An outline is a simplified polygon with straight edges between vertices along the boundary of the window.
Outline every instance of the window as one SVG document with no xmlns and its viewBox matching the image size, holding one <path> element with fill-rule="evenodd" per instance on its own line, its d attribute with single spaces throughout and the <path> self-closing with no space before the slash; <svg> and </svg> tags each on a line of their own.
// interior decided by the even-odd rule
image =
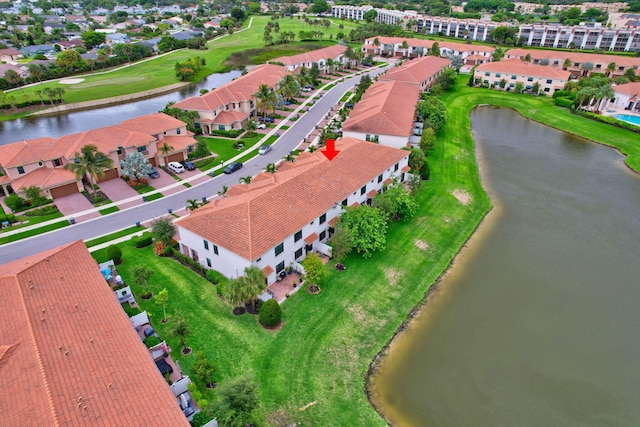
<svg viewBox="0 0 640 427">
<path fill-rule="evenodd" d="M 341 203 L 343 206 L 347 206 L 348 202 L 348 199 L 344 199 Z"/>
<path fill-rule="evenodd" d="M 485 72 L 485 76 L 488 76 L 486 77 L 490 76 L 490 72 Z"/>
<path fill-rule="evenodd" d="M 294 238 L 294 242 L 295 242 L 299 241 L 302 237 L 302 230 L 299 230 L 299 231 L 295 233 Z"/>
<path fill-rule="evenodd" d="M 62 165 L 61 159 L 57 158 L 59 159 L 54 159 L 54 161 L 53 162 L 55 167 L 58 167 Z"/>
<path fill-rule="evenodd" d="M 516 75 L 512 75 L 511 78 L 513 80 L 514 80 L 518 77 Z"/>
<path fill-rule="evenodd" d="M 370 141 L 371 139 L 370 134 L 366 134 L 366 138 L 365 139 L 366 141 Z"/>
<path fill-rule="evenodd" d="M 553 65 L 559 65 L 559 61 L 558 60 L 554 60 L 553 63 Z"/>
<path fill-rule="evenodd" d="M 544 92 L 550 92 L 550 88 L 544 88 Z"/>
<path fill-rule="evenodd" d="M 218 125 L 218 130 L 224 131 L 225 129 L 225 125 Z"/>
<path fill-rule="evenodd" d="M 283 261 L 278 264 L 277 263 L 276 269 L 276 273 L 280 273 L 285 267 L 285 262 Z"/>
<path fill-rule="evenodd" d="M 552 84 L 552 80 L 551 79 L 547 79 L 546 82 L 548 84 Z"/>
<path fill-rule="evenodd" d="M 211 268 L 212 266 L 212 264 L 210 258 L 206 258 L 206 261 L 207 267 Z"/>
<path fill-rule="evenodd" d="M 325 239 L 326 235 L 326 231 L 322 231 L 319 235 L 319 240 L 321 241 Z"/>
<path fill-rule="evenodd" d="M 322 224 L 326 222 L 326 213 L 324 214 L 322 214 L 319 219 L 319 223 Z"/>
<path fill-rule="evenodd" d="M 501 77 L 501 73 L 496 73 L 496 76 L 494 77 L 498 78 Z M 488 75 L 487 73 L 486 75 Z"/>
<path fill-rule="evenodd" d="M 366 192 L 366 187 L 367 189 L 366 185 L 364 186 L 360 189 L 360 195 L 364 195 Z"/>
<path fill-rule="evenodd" d="M 399 163 L 396 163 L 394 166 L 394 171 L 398 171 L 399 167 Z"/>
<path fill-rule="evenodd" d="M 181 134 L 181 129 L 179 128 L 176 129 L 176 134 L 179 135 Z"/>
<path fill-rule="evenodd" d="M 19 166 L 18 165 L 17 170 L 19 174 L 24 174 L 25 172 L 25 171 L 23 166 Z"/>
<path fill-rule="evenodd" d="M 533 77 L 528 77 L 527 81 L 532 82 L 533 81 Z"/>
<path fill-rule="evenodd" d="M 275 247 L 275 256 L 277 256 L 283 252 L 284 250 L 284 245 L 285 244 L 281 243 Z"/>
<path fill-rule="evenodd" d="M 219 248 L 215 245 L 213 245 L 213 248 L 214 254 L 218 255 L 219 254 L 218 249 Z"/>
<path fill-rule="evenodd" d="M 303 254 L 303 249 L 301 248 L 297 250 L 294 255 L 294 259 L 299 259 Z"/>
<path fill-rule="evenodd" d="M 187 152 L 189 153 L 193 152 L 193 145 L 189 145 L 187 148 Z"/>
<path fill-rule="evenodd" d="M 137 152 L 142 152 L 146 151 L 146 146 L 139 146 L 141 147 L 137 147 Z"/>
<path fill-rule="evenodd" d="M 383 178 L 383 176 L 384 175 L 380 174 L 377 179 L 377 180 L 378 183 L 382 182 Z"/>
<path fill-rule="evenodd" d="M 203 240 L 203 242 L 205 250 L 209 250 L 209 242 L 205 240 Z"/>
</svg>

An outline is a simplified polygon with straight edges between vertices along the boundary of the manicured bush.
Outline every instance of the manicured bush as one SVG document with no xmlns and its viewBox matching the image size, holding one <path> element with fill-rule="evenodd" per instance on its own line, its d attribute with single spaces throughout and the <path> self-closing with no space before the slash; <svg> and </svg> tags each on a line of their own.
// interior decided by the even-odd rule
<svg viewBox="0 0 640 427">
<path fill-rule="evenodd" d="M 41 216 L 54 214 L 59 213 L 58 209 L 55 205 L 51 204 L 53 205 L 44 206 L 39 208 L 29 210 L 24 212 L 25 217 L 26 216 Z"/>
<path fill-rule="evenodd" d="M 213 417 L 206 412 L 202 411 L 195 414 L 190 422 L 191 426 L 195 427 L 199 427 L 203 426 L 213 419 Z"/>
<path fill-rule="evenodd" d="M 131 240 L 135 248 L 142 248 L 148 246 L 152 243 L 153 238 L 151 233 L 149 232 L 145 232 L 140 236 L 132 236 Z"/>
<path fill-rule="evenodd" d="M 26 200 L 14 193 L 13 193 L 6 197 L 4 201 L 7 207 L 11 209 L 15 212 L 23 209 L 26 205 Z"/>
<path fill-rule="evenodd" d="M 136 307 L 132 307 L 127 303 L 121 305 L 128 317 L 131 317 L 141 313 L 142 311 L 140 308 Z"/>
<path fill-rule="evenodd" d="M 122 257 L 122 252 L 120 248 L 116 245 L 110 245 L 107 249 L 107 256 L 117 265 L 121 263 Z"/>
<path fill-rule="evenodd" d="M 611 117 L 584 111 L 580 110 L 573 110 L 574 113 L 588 118 L 597 121 L 608 124 L 627 130 L 638 133 L 640 133 L 640 127 Z"/>
<path fill-rule="evenodd" d="M 275 299 L 269 299 L 261 306 L 259 314 L 259 319 L 261 324 L 267 327 L 275 327 L 280 323 L 282 314 L 280 306 Z"/>
<path fill-rule="evenodd" d="M 157 336 L 153 335 L 148 337 L 144 340 L 145 345 L 149 348 L 151 348 L 161 343 L 161 341 Z"/>
<path fill-rule="evenodd" d="M 210 157 L 194 162 L 195 167 L 200 169 L 213 163 L 214 163 L 215 159 L 214 157 Z"/>
<path fill-rule="evenodd" d="M 211 130 L 211 135 L 226 137 L 231 138 L 236 138 L 244 131 L 242 130 Z"/>
<path fill-rule="evenodd" d="M 554 98 L 554 103 L 559 106 L 566 108 L 570 108 L 574 105 L 574 101 L 568 98 L 561 97 L 558 97 Z"/>
<path fill-rule="evenodd" d="M 217 284 L 223 281 L 227 281 L 227 278 L 219 272 L 215 270 L 207 270 L 206 273 L 206 278 L 211 282 L 214 284 Z"/>
</svg>

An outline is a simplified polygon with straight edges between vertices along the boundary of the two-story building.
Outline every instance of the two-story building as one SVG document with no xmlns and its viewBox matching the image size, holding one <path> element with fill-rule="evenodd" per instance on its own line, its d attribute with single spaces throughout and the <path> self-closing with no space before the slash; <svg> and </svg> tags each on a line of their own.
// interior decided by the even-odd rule
<svg viewBox="0 0 640 427">
<path fill-rule="evenodd" d="M 347 49 L 347 47 L 342 45 L 333 45 L 327 47 L 311 51 L 296 55 L 279 57 L 269 61 L 270 63 L 281 64 L 285 66 L 288 70 L 292 72 L 302 67 L 311 68 L 313 64 L 317 64 L 321 72 L 329 72 L 328 59 L 333 61 L 334 66 L 342 66 L 346 65 L 346 58 L 344 57 L 344 53 Z"/>
<path fill-rule="evenodd" d="M 57 138 L 40 138 L 32 140 L 26 140 L 0 146 L 0 182 L 1 192 L 5 194 L 22 191 L 31 186 L 39 186 L 47 197 L 56 198 L 82 191 L 84 187 L 81 180 L 77 179 L 73 173 L 63 168 L 67 163 L 80 161 L 75 155 L 86 145 L 92 144 L 113 160 L 113 168 L 106 172 L 97 182 L 120 177 L 120 162 L 128 152 L 141 152 L 153 166 L 186 159 L 187 152 L 192 150 L 196 142 L 188 132 L 184 123 L 163 113 L 157 113 L 125 121 L 118 125 L 100 128 Z M 165 143 L 173 149 L 163 154 L 162 149 Z"/>
<path fill-rule="evenodd" d="M 227 191 L 226 197 L 215 200 L 176 222 L 179 231 L 181 252 L 205 266 L 219 271 L 226 276 L 234 278 L 242 275 L 245 267 L 256 266 L 264 271 L 269 282 L 273 282 L 282 270 L 303 259 L 306 253 L 316 250 L 329 239 L 343 207 L 369 203 L 372 198 L 395 178 L 404 180 L 408 171 L 409 152 L 349 138 L 336 141 L 336 149 L 341 151 L 331 162 L 319 151 L 313 153 L 303 152 L 293 163 L 285 162 L 275 174 L 261 173 L 249 184 L 238 184 Z"/>
<path fill-rule="evenodd" d="M 198 112 L 199 116 L 194 122 L 196 128 L 201 128 L 204 135 L 211 134 L 211 130 L 225 130 L 242 129 L 249 118 L 255 115 L 256 102 L 254 95 L 262 83 L 274 88 L 277 84 L 288 72 L 287 68 L 279 65 L 263 64 L 254 68 L 246 74 L 201 96 L 191 97 L 176 103 L 174 107 L 184 110 Z"/>
<path fill-rule="evenodd" d="M 451 66 L 452 61 L 446 58 L 432 56 L 429 56 L 407 61 L 400 66 L 391 69 L 387 72 L 380 76 L 379 80 L 391 80 L 414 84 L 418 85 L 422 91 L 428 90 L 435 82 L 445 69 Z"/>
<path fill-rule="evenodd" d="M 614 99 L 607 102 L 607 107 L 612 108 L 618 108 L 637 113 L 640 113 L 640 82 L 633 82 L 624 84 L 616 85 L 611 86 L 614 93 Z"/>
<path fill-rule="evenodd" d="M 570 72 L 546 66 L 523 62 L 517 59 L 510 59 L 482 64 L 475 68 L 474 75 L 474 81 L 478 84 L 488 85 L 493 88 L 508 90 L 514 90 L 517 83 L 522 83 L 524 89 L 528 91 L 533 90 L 536 83 L 539 89 L 539 94 L 552 95 L 555 91 L 563 88 L 570 79 Z"/>
</svg>

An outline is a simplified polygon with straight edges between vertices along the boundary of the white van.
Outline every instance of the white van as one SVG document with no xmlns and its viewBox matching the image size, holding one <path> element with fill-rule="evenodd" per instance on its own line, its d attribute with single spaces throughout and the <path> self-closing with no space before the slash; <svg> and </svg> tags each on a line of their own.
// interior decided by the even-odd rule
<svg viewBox="0 0 640 427">
<path fill-rule="evenodd" d="M 177 174 L 183 173 L 185 170 L 184 166 L 181 164 L 177 162 L 169 162 L 167 166 L 170 170 Z"/>
</svg>

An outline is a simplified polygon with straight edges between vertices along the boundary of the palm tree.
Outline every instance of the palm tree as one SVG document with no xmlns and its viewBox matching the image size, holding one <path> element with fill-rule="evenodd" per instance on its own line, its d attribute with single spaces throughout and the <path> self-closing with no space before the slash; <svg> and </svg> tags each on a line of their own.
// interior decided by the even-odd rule
<svg viewBox="0 0 640 427">
<path fill-rule="evenodd" d="M 174 150 L 174 147 L 170 145 L 165 141 L 161 147 L 160 148 L 160 152 L 161 152 L 163 156 L 167 156 L 168 154 Z M 165 162 L 166 164 L 166 160 L 165 158 Z"/>
<path fill-rule="evenodd" d="M 218 191 L 217 194 L 224 197 L 226 193 L 228 190 L 228 186 L 224 185 L 223 184 L 222 190 Z"/>
<path fill-rule="evenodd" d="M 582 76 L 585 76 L 585 78 L 594 67 L 594 64 L 591 62 L 583 62 L 580 67 L 582 71 Z"/>
<path fill-rule="evenodd" d="M 283 157 L 284 161 L 295 162 L 295 156 L 292 156 L 294 155 L 290 153 Z"/>
<path fill-rule="evenodd" d="M 606 69 L 606 76 L 609 77 L 616 69 L 616 63 L 614 62 L 610 62 L 612 63 L 609 63 Z"/>
<path fill-rule="evenodd" d="M 276 167 L 275 163 L 271 163 L 273 162 L 269 163 L 268 163 L 265 168 L 265 172 L 271 173 L 275 173 L 276 171 Z"/>
<path fill-rule="evenodd" d="M 233 306 L 238 306 L 252 297 L 252 293 L 242 280 L 238 278 L 229 281 L 225 287 L 224 294 L 224 299 Z"/>
<path fill-rule="evenodd" d="M 564 60 L 563 66 L 563 70 L 567 71 L 566 70 L 572 65 L 572 63 L 571 59 L 568 58 Z"/>
<path fill-rule="evenodd" d="M 255 300 L 266 288 L 266 277 L 263 271 L 259 267 L 255 266 L 251 266 L 244 269 L 245 276 L 241 277 L 240 279 L 248 290 L 247 289 L 247 293 L 251 299 L 252 305 L 255 311 Z"/>
<path fill-rule="evenodd" d="M 285 98 L 290 100 L 294 97 L 298 95 L 300 90 L 300 87 L 295 79 L 292 74 L 288 74 L 282 78 L 278 84 L 278 90 L 281 95 Z"/>
<path fill-rule="evenodd" d="M 254 120 L 250 119 L 248 119 L 246 124 L 245 127 L 246 130 L 251 131 L 255 131 L 257 128 L 256 122 Z"/>
<path fill-rule="evenodd" d="M 35 94 L 40 98 L 42 106 L 43 104 L 44 106 L 43 90 L 41 89 L 37 89 L 39 90 L 35 90 Z"/>
<path fill-rule="evenodd" d="M 257 92 L 253 95 L 257 100 L 256 104 L 256 108 L 259 112 L 262 108 L 264 118 L 266 114 L 268 108 L 275 108 L 277 101 L 277 94 L 271 87 L 266 84 L 261 84 L 258 88 Z"/>
<path fill-rule="evenodd" d="M 64 169 L 74 172 L 77 179 L 82 179 L 85 175 L 88 179 L 91 187 L 91 192 L 95 192 L 94 187 L 94 180 L 105 175 L 105 170 L 113 168 L 113 160 L 109 158 L 106 154 L 99 152 L 97 147 L 91 143 L 82 147 L 80 152 L 75 152 L 75 161 L 70 163 L 65 164 Z"/>
<path fill-rule="evenodd" d="M 198 208 L 200 206 L 199 202 L 195 199 L 189 199 L 186 201 L 188 205 L 187 205 L 186 209 L 191 212 Z"/>
<path fill-rule="evenodd" d="M 20 75 L 15 71 L 10 69 L 5 72 L 4 77 L 4 78 L 7 82 L 13 86 L 18 86 L 19 83 L 21 78 Z M 23 91 L 22 87 L 21 90 Z"/>
<path fill-rule="evenodd" d="M 309 83 L 309 77 L 308 70 L 304 65 L 299 71 L 297 77 L 297 82 L 299 86 L 299 87 L 303 87 Z"/>
<path fill-rule="evenodd" d="M 239 178 L 239 183 L 244 184 L 250 184 L 252 180 L 252 176 L 251 175 L 247 175 L 249 176 L 246 176 Z"/>
<path fill-rule="evenodd" d="M 403 50 L 403 55 L 404 57 L 408 56 L 407 53 L 407 49 L 408 51 L 409 46 L 406 40 L 403 40 L 402 45 L 401 43 L 401 47 Z"/>
</svg>

